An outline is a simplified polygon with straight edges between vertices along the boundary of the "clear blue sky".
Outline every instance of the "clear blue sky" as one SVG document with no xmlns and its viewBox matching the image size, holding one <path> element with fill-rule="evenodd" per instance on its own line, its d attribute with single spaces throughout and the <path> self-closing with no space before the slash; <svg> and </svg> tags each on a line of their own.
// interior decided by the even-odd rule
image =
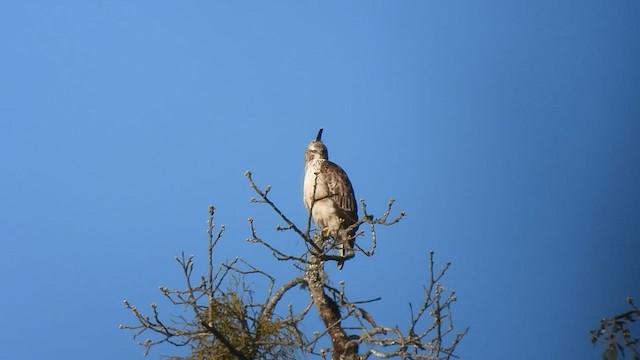
<svg viewBox="0 0 640 360">
<path fill-rule="evenodd" d="M 428 250 L 435 249 L 437 261 L 454 263 L 445 285 L 459 294 L 454 314 L 457 325 L 472 328 L 458 350 L 462 359 L 600 359 L 600 350 L 592 350 L 588 334 L 601 317 L 625 310 L 624 296 L 640 297 L 640 7 L 639 1 L 487 1 L 221 2 L 118 1 L 4 2 L 0 7 L 0 299 L 2 355 L 9 359 L 139 359 L 143 352 L 117 324 L 133 322 L 121 302 L 125 298 L 142 308 L 161 299 L 158 285 L 181 286 L 179 270 L 172 257 L 184 250 L 205 264 L 207 205 L 218 206 L 218 219 L 228 230 L 217 260 L 242 256 L 268 268 L 269 254 L 243 242 L 249 233 L 245 218 L 255 216 L 257 225 L 267 235 L 278 222 L 274 216 L 247 201 L 252 195 L 242 174 L 248 168 L 262 185 L 272 184 L 272 196 L 296 222 L 306 219 L 301 199 L 304 148 L 322 126 L 332 159 L 344 167 L 372 212 L 380 213 L 389 197 L 397 199 L 397 209 L 409 213 L 405 222 L 381 231 L 375 258 L 356 257 L 334 280 L 345 279 L 355 298 L 384 297 L 369 309 L 380 323 L 403 325 L 409 317 L 408 303 L 421 300 Z M 152 360 L 174 349 L 151 352 Z M 274 270 L 282 282 L 291 274 Z"/>
</svg>

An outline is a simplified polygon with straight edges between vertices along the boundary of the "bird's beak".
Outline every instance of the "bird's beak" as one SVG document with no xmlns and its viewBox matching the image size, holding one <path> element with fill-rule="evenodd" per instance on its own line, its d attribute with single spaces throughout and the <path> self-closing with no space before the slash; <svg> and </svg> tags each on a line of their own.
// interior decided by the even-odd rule
<svg viewBox="0 0 640 360">
<path fill-rule="evenodd" d="M 323 128 L 321 128 L 318 133 L 316 139 L 316 141 L 321 141 L 321 137 L 323 132 Z"/>
</svg>

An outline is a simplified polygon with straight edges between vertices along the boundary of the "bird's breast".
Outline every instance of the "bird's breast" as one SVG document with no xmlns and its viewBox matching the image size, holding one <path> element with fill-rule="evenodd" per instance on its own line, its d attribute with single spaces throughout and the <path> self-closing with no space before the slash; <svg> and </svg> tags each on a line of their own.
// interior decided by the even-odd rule
<svg viewBox="0 0 640 360">
<path fill-rule="evenodd" d="M 322 179 L 320 172 L 322 161 L 314 160 L 307 163 L 305 167 L 305 172 L 303 194 L 303 199 L 306 209 L 309 210 L 314 200 L 321 199 L 328 195 L 328 191 L 326 183 Z"/>
</svg>

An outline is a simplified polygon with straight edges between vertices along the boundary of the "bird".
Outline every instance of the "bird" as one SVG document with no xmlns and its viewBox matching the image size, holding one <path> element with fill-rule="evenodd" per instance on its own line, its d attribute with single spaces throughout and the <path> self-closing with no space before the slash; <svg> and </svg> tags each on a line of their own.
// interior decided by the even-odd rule
<svg viewBox="0 0 640 360">
<path fill-rule="evenodd" d="M 323 130 L 321 127 L 316 137 L 308 146 L 305 152 L 305 171 L 303 191 L 303 202 L 313 221 L 324 237 L 332 237 L 340 257 L 353 254 L 357 225 L 350 229 L 350 227 L 358 222 L 358 212 L 354 190 L 347 173 L 338 165 L 329 160 L 327 148 L 321 139 Z M 338 260 L 337 265 L 341 271 L 344 260 Z"/>
</svg>

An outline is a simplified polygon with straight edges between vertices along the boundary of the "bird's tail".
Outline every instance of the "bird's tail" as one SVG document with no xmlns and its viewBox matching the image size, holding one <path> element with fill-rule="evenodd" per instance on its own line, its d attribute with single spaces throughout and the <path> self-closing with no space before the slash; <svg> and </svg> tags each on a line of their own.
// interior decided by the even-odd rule
<svg viewBox="0 0 640 360">
<path fill-rule="evenodd" d="M 349 234 L 343 230 L 338 231 L 338 237 L 336 246 L 337 246 L 338 255 L 341 257 L 344 257 L 353 253 L 354 242 L 353 237 L 356 234 Z M 342 270 L 344 265 L 344 261 L 338 261 L 337 266 L 338 270 Z"/>
</svg>

